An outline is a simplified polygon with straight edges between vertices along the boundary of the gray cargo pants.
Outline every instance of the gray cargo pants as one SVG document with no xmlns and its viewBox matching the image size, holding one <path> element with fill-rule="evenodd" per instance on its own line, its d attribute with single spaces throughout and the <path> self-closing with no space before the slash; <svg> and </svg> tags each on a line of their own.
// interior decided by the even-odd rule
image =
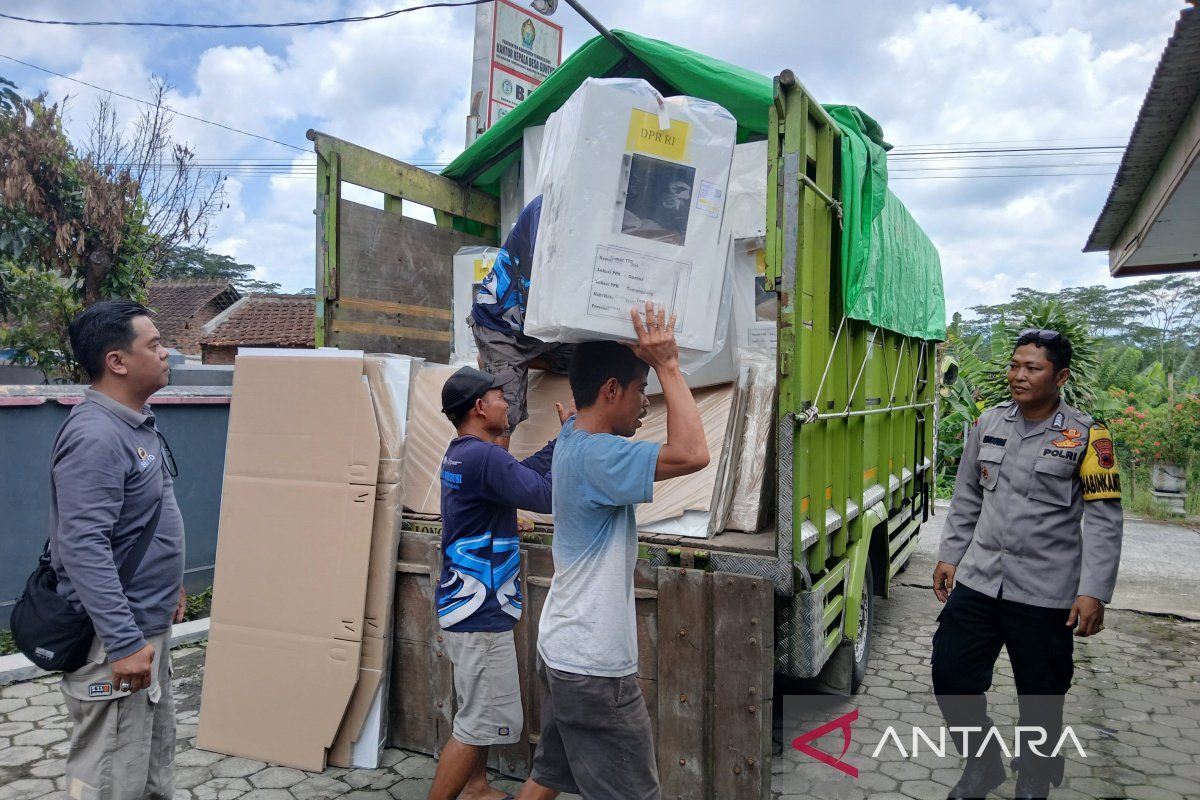
<svg viewBox="0 0 1200 800">
<path fill-rule="evenodd" d="M 531 362 L 540 362 L 540 366 L 562 375 L 567 375 L 577 345 L 571 344 L 548 343 L 520 334 L 505 334 L 475 323 L 474 319 L 469 317 L 468 323 L 473 333 L 479 354 L 481 368 L 492 375 L 507 370 L 512 370 L 516 375 L 516 379 L 502 387 L 505 399 L 508 404 L 508 435 L 523 421 L 528 418 L 527 406 L 528 374 Z"/>
<path fill-rule="evenodd" d="M 143 798 L 171 800 L 174 796 L 175 713 L 171 684 L 170 629 L 147 640 L 155 648 L 151 687 L 133 694 L 122 692 L 113 684 L 111 666 L 97 637 L 93 643 L 88 663 L 74 672 L 64 674 L 60 685 L 73 725 L 70 750 L 66 762 L 66 797 L 72 800 L 139 800 Z"/>
</svg>

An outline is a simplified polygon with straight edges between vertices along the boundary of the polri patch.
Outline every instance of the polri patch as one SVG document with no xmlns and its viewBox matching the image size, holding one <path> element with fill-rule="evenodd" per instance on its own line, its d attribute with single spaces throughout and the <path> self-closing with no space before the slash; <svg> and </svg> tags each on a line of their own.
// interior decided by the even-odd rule
<svg viewBox="0 0 1200 800">
<path fill-rule="evenodd" d="M 88 694 L 90 698 L 94 698 L 107 697 L 113 694 L 112 682 L 98 682 L 88 685 Z"/>
<path fill-rule="evenodd" d="M 504 727 L 498 727 L 498 736 L 506 736 L 510 735 L 510 728 L 506 726 Z"/>
</svg>

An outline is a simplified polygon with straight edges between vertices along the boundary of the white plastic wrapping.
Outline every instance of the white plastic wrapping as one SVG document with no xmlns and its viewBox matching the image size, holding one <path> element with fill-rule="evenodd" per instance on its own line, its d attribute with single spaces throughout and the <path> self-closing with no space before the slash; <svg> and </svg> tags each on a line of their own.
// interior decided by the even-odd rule
<svg viewBox="0 0 1200 800">
<path fill-rule="evenodd" d="M 541 188 L 538 182 L 538 171 L 541 160 L 540 155 L 546 126 L 533 126 L 524 129 L 523 134 L 522 156 L 521 165 L 522 175 L 521 179 L 523 195 L 523 205 L 529 205 L 541 192 Z"/>
<path fill-rule="evenodd" d="M 764 241 L 760 238 L 734 240 L 731 251 L 733 267 L 731 276 L 736 347 L 740 355 L 761 355 L 773 359 L 776 350 L 778 305 L 778 293 L 766 290 Z"/>
<path fill-rule="evenodd" d="M 517 160 L 506 169 L 500 179 L 500 238 L 501 244 L 506 239 L 515 224 L 517 218 L 524 207 L 523 170 L 522 160 Z"/>
<path fill-rule="evenodd" d="M 477 366 L 478 350 L 471 330 L 467 322 L 476 293 L 491 269 L 499 249 L 490 247 L 466 247 L 459 250 L 453 257 L 452 274 L 452 310 L 453 318 L 452 363 Z"/>
<path fill-rule="evenodd" d="M 649 300 L 678 313 L 676 337 L 684 352 L 711 354 L 719 343 L 719 321 L 728 251 L 722 220 L 736 130 L 734 117 L 715 103 L 688 97 L 664 98 L 641 79 L 588 79 L 549 120 L 541 150 L 538 179 L 544 198 L 524 332 L 539 339 L 570 342 L 597 339 L 633 341 L 628 309 Z"/>
<path fill-rule="evenodd" d="M 775 401 L 776 367 L 775 361 L 761 356 L 747 356 L 744 361 L 749 371 L 749 384 L 739 443 L 735 455 L 737 462 L 729 514 L 725 528 L 754 533 L 762 528 L 769 503 L 768 485 L 772 475 L 770 467 L 773 461 L 772 439 L 775 423 Z"/>
<path fill-rule="evenodd" d="M 734 149 L 727 198 L 725 217 L 725 229 L 732 239 L 746 239 L 766 236 L 766 203 L 768 150 L 766 140 L 736 145 Z"/>
</svg>

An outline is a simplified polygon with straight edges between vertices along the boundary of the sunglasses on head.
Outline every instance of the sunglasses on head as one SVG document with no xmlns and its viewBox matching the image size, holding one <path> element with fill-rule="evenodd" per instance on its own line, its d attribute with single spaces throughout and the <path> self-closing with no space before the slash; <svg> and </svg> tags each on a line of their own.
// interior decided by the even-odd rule
<svg viewBox="0 0 1200 800">
<path fill-rule="evenodd" d="M 1029 328 L 1020 331 L 1018 338 L 1023 338 L 1035 336 L 1042 341 L 1053 341 L 1061 338 L 1063 336 L 1058 332 L 1053 330 L 1033 328 Z"/>
</svg>

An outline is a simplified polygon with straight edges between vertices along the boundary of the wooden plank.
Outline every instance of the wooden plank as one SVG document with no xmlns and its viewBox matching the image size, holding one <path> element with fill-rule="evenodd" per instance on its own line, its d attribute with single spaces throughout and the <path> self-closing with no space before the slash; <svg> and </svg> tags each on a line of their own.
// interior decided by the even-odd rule
<svg viewBox="0 0 1200 800">
<path fill-rule="evenodd" d="M 713 797 L 723 800 L 757 800 L 770 795 L 771 724 L 770 685 L 764 685 L 763 659 L 772 655 L 773 619 L 773 590 L 770 582 L 762 578 L 726 573 L 712 573 L 713 720 L 721 723 L 714 726 L 711 759 Z"/>
<path fill-rule="evenodd" d="M 326 324 L 330 345 L 376 352 L 401 352 L 445 364 L 450 355 L 452 307 L 452 256 L 462 247 L 488 244 L 486 240 L 345 200 L 338 205 L 336 296 L 347 300 L 326 304 Z"/>
<path fill-rule="evenodd" d="M 551 547 L 542 545 L 527 545 L 522 548 L 523 567 L 526 571 L 525 596 L 525 610 L 522 616 L 529 615 L 529 636 L 526 660 L 530 690 L 523 698 L 531 745 L 531 753 L 541 730 L 542 684 L 536 673 L 538 656 L 536 647 L 538 626 L 548 591 L 539 585 L 541 579 L 551 578 L 553 574 L 553 564 Z"/>
<path fill-rule="evenodd" d="M 441 547 L 430 548 L 428 578 L 430 590 L 430 601 L 425 610 L 433 635 L 430 650 L 431 657 L 430 694 L 432 705 L 431 713 L 436 726 L 436 738 L 431 751 L 435 758 L 439 757 L 442 749 L 452 733 L 452 723 L 455 710 L 455 693 L 453 683 L 453 666 L 446 649 L 433 596 L 434 589 L 440 581 L 442 566 Z"/>
<path fill-rule="evenodd" d="M 395 746 L 430 753 L 437 744 L 437 725 L 432 712 L 430 687 L 433 683 L 431 641 L 433 626 L 430 611 L 433 601 L 427 566 L 423 574 L 398 573 L 396 585 L 396 611 L 393 622 L 393 656 L 391 670 L 392 689 L 389 707 L 391 723 L 390 742 Z"/>
<path fill-rule="evenodd" d="M 438 308 L 432 308 L 375 300 L 367 300 L 356 298 L 343 298 L 338 301 L 339 306 L 351 309 L 370 311 L 381 311 L 387 313 L 402 314 L 412 316 L 421 316 L 450 321 L 453 315 L 448 309 Z"/>
<path fill-rule="evenodd" d="M 497 198 L 459 184 L 436 174 L 331 136 L 310 130 L 307 137 L 314 142 L 317 153 L 329 160 L 339 154 L 342 161 L 341 176 L 342 180 L 458 216 L 478 221 L 485 225 L 495 227 L 499 225 L 499 203 Z"/>
<path fill-rule="evenodd" d="M 428 645 L 431 640 L 431 630 L 428 618 L 428 612 L 433 603 L 428 577 L 427 562 L 422 574 L 397 573 L 396 592 L 396 608 L 394 628 L 396 639 L 422 642 Z"/>
<path fill-rule="evenodd" d="M 705 572 L 663 566 L 658 569 L 658 663 L 667 666 L 657 674 L 657 713 L 658 721 L 657 754 L 663 800 L 688 800 L 709 796 L 709 782 L 705 767 L 705 736 L 712 726 L 707 717 L 708 656 L 710 645 L 709 601 Z"/>
<path fill-rule="evenodd" d="M 426 753 L 432 751 L 436 734 L 436 727 L 430 708 L 431 658 L 429 644 L 396 638 L 394 642 L 391 676 L 391 694 L 389 710 L 390 722 L 389 742 L 391 746 Z"/>
<path fill-rule="evenodd" d="M 537 691 L 537 680 L 535 672 L 536 654 L 536 632 L 537 618 L 533 616 L 529 607 L 528 560 L 523 558 L 521 563 L 522 615 L 514 629 L 514 641 L 519 677 L 524 723 L 520 741 L 514 744 L 491 748 L 493 768 L 506 775 L 519 778 L 527 777 L 532 766 L 533 746 L 530 741 L 530 735 L 533 728 L 531 715 L 532 709 L 529 700 Z"/>
<path fill-rule="evenodd" d="M 332 328 L 335 333 L 345 333 L 364 334 L 425 342 L 452 342 L 452 334 L 448 331 L 436 331 L 399 326 L 343 321 L 334 321 Z"/>
</svg>

